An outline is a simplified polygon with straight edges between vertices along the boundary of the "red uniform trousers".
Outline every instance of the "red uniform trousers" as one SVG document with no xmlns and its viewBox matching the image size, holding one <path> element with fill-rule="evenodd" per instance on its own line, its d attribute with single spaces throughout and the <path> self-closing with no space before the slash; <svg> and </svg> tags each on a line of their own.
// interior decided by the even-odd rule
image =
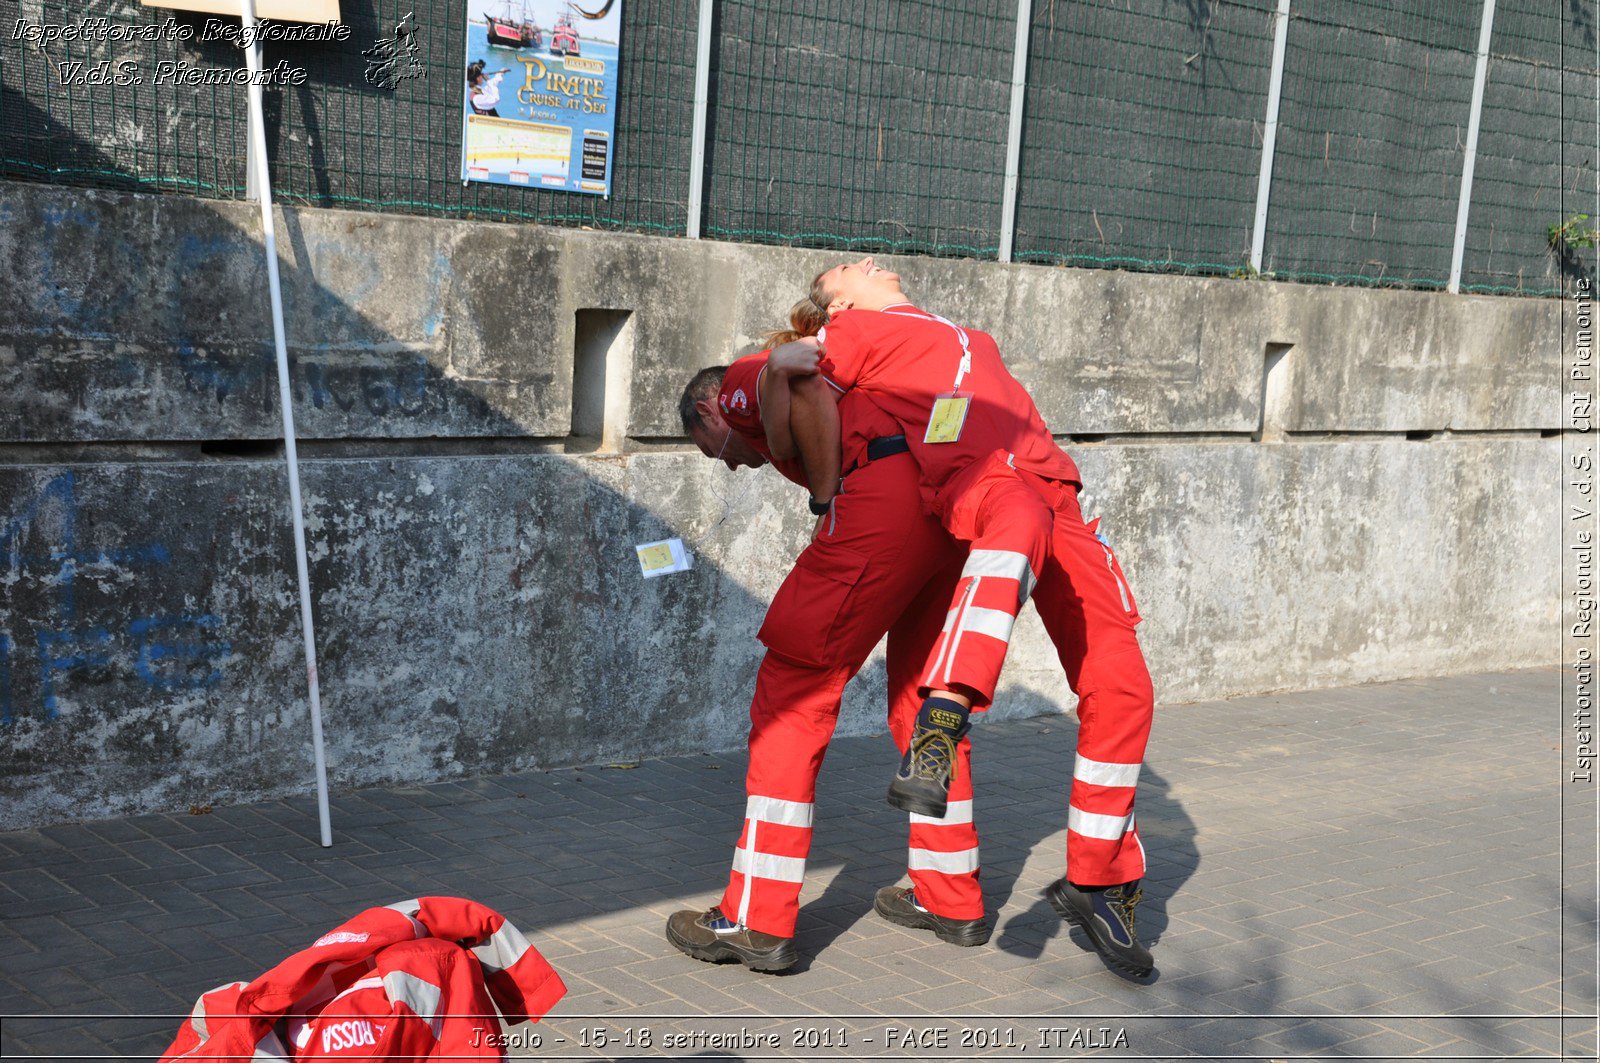
<svg viewBox="0 0 1600 1063">
<path fill-rule="evenodd" d="M 1031 594 L 1048 555 L 1055 516 L 1042 495 L 1023 480 L 1002 456 L 971 464 L 936 494 L 935 506 L 948 533 L 971 546 L 938 640 L 922 680 L 922 690 L 957 690 L 972 698 L 974 707 L 985 707 L 992 701 L 1017 614 Z"/>
<path fill-rule="evenodd" d="M 784 937 L 794 936 L 799 896 L 811 840 L 816 779 L 837 721 L 843 689 L 887 630 L 890 730 L 903 753 L 919 703 L 917 685 L 963 559 L 960 548 L 920 504 L 918 465 L 906 454 L 881 458 L 851 473 L 817 537 L 802 553 L 774 599 L 759 636 L 768 649 L 760 668 L 751 713 L 746 812 L 721 910 L 726 917 L 758 931 Z M 911 815 L 908 868 L 920 904 L 953 920 L 982 917 L 983 903 L 978 880 L 978 839 L 972 820 L 970 745 L 962 741 L 948 814 L 941 820 Z"/>
<path fill-rule="evenodd" d="M 1049 480 L 1010 468 L 1002 455 L 959 475 L 935 500 L 948 531 L 972 545 L 953 604 L 922 680 L 922 689 L 964 689 L 985 706 L 993 697 L 1016 613 L 1031 591 L 1034 604 L 1055 647 L 1071 688 L 1078 696 L 1079 736 L 1068 817 L 1068 880 L 1079 886 L 1117 885 L 1143 876 L 1146 864 L 1133 813 L 1135 790 L 1153 718 L 1153 686 L 1134 630 L 1140 616 L 1118 561 L 1093 524 L 1083 522 L 1074 483 Z"/>
</svg>

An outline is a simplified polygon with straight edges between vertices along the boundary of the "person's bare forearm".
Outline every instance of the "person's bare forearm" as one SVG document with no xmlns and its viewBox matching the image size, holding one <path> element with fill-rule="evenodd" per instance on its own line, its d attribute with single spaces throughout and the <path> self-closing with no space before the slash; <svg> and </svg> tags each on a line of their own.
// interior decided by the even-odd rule
<svg viewBox="0 0 1600 1063">
<path fill-rule="evenodd" d="M 830 500 L 837 493 L 841 471 L 841 429 L 836 394 L 818 374 L 792 378 L 790 385 L 790 432 L 804 468 L 812 497 L 820 501 Z"/>
<path fill-rule="evenodd" d="M 812 336 L 776 346 L 769 354 L 767 364 L 762 373 L 758 390 L 763 426 L 770 451 L 776 460 L 790 460 L 800 455 L 791 427 L 792 415 L 791 383 L 800 379 L 817 379 L 818 341 Z"/>
<path fill-rule="evenodd" d="M 804 467 L 812 496 L 820 501 L 830 500 L 837 491 L 841 468 L 841 432 L 835 391 L 818 374 L 819 341 L 812 336 L 778 346 L 771 351 L 761 379 L 760 392 L 763 425 L 771 454 L 782 461 L 798 457 Z"/>
<path fill-rule="evenodd" d="M 761 375 L 758 389 L 762 424 L 770 452 L 775 460 L 790 460 L 797 456 L 796 444 L 791 431 L 791 375 L 772 365 L 770 361 Z"/>
</svg>

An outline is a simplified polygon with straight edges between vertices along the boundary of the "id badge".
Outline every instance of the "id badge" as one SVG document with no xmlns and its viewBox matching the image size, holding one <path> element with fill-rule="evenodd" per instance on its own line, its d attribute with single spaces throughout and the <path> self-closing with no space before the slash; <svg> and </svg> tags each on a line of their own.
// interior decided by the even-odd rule
<svg viewBox="0 0 1600 1063">
<path fill-rule="evenodd" d="M 950 443 L 959 441 L 972 397 L 970 393 L 953 392 L 938 396 L 933 405 L 923 443 L 931 444 Z"/>
<path fill-rule="evenodd" d="M 693 566 L 692 556 L 685 547 L 681 539 L 676 538 L 636 546 L 636 551 L 644 578 L 651 578 L 677 572 L 690 571 Z"/>
</svg>

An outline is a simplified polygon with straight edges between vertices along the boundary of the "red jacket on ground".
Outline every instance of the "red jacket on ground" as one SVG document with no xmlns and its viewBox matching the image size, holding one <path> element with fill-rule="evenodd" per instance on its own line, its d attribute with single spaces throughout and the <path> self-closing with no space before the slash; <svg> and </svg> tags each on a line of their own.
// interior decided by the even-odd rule
<svg viewBox="0 0 1600 1063">
<path fill-rule="evenodd" d="M 230 983 L 200 996 L 189 1020 L 163 1055 L 162 1062 L 279 1060 L 290 1061 L 365 1059 L 506 1058 L 496 1008 L 510 1025 L 541 1018 L 567 991 L 559 976 L 514 926 L 492 908 L 458 897 L 427 897 L 364 911 L 249 983 Z"/>
</svg>

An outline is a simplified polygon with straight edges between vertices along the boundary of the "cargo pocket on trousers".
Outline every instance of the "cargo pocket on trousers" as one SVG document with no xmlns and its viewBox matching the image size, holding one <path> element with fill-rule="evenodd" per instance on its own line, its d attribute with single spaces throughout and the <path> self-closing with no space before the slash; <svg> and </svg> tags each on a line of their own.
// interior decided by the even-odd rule
<svg viewBox="0 0 1600 1063">
<path fill-rule="evenodd" d="M 774 597 L 757 637 L 769 650 L 805 664 L 827 667 L 838 665 L 845 649 L 838 637 L 839 621 L 868 562 L 867 556 L 844 547 L 826 543 L 815 543 L 804 551 Z"/>
</svg>

